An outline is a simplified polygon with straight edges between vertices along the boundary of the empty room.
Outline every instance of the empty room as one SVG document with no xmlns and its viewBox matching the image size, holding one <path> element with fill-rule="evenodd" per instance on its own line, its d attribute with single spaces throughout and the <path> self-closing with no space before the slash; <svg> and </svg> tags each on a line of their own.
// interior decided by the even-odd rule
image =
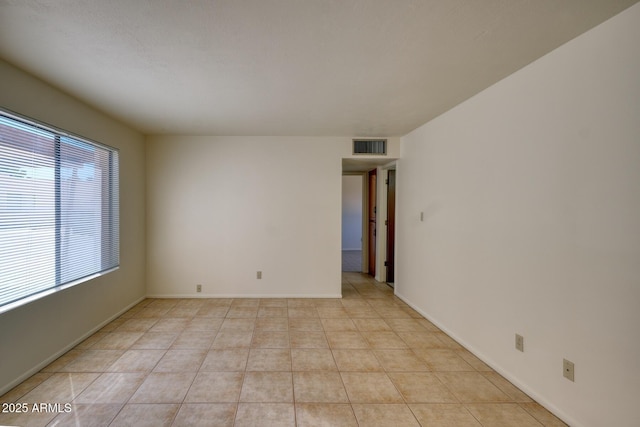
<svg viewBox="0 0 640 427">
<path fill-rule="evenodd" d="M 0 1 L 0 425 L 23 426 L 390 426 L 640 426 L 640 273 L 640 4 L 635 0 L 397 0 L 208 0 Z"/>
</svg>

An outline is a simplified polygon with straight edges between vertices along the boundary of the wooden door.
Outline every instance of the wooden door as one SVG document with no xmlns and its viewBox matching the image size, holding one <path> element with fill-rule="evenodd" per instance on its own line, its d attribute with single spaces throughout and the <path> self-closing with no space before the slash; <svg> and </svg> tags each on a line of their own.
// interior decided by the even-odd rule
<svg viewBox="0 0 640 427">
<path fill-rule="evenodd" d="M 387 254 L 385 263 L 387 267 L 387 277 L 386 281 L 389 283 L 394 283 L 395 247 L 395 211 L 396 189 L 395 191 L 396 174 L 396 170 L 388 170 L 387 193 Z"/>
<path fill-rule="evenodd" d="M 368 273 L 373 276 L 375 276 L 376 270 L 376 224 L 377 202 L 376 198 L 377 180 L 376 169 L 370 171 L 368 175 Z"/>
</svg>

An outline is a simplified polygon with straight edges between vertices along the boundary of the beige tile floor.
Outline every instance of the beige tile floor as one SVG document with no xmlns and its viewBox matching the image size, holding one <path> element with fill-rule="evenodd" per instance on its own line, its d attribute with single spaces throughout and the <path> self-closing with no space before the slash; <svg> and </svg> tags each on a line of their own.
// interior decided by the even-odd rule
<svg viewBox="0 0 640 427">
<path fill-rule="evenodd" d="M 343 299 L 146 299 L 35 375 L 0 398 L 0 402 L 71 404 L 69 412 L 31 412 L 24 414 L 0 414 L 0 425 L 39 426 L 392 426 L 560 426 L 564 424 L 392 294 L 392 289 L 360 273 L 343 273 Z"/>
</svg>

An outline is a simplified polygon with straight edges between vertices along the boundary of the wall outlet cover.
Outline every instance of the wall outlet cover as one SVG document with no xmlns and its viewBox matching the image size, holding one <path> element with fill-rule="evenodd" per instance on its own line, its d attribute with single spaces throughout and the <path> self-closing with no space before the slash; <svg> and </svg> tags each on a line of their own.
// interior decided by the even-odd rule
<svg viewBox="0 0 640 427">
<path fill-rule="evenodd" d="M 563 376 L 573 382 L 576 380 L 574 378 L 575 374 L 575 370 L 574 363 L 566 359 L 563 359 Z"/>
<path fill-rule="evenodd" d="M 523 352 L 524 352 L 524 339 L 522 335 L 516 334 L 515 339 L 515 348 L 520 351 Z"/>
</svg>

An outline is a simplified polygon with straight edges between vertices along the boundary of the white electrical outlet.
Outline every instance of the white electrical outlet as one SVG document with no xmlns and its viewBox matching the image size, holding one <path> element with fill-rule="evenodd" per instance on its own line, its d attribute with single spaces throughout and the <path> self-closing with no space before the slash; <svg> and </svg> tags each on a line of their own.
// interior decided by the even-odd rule
<svg viewBox="0 0 640 427">
<path fill-rule="evenodd" d="M 202 286 L 201 284 L 197 284 L 196 287 L 196 292 L 198 292 L 198 293 L 202 291 Z"/>
<path fill-rule="evenodd" d="M 574 378 L 575 373 L 574 368 L 574 363 L 566 359 L 563 359 L 563 376 L 569 380 L 573 382 L 575 381 Z"/>
<path fill-rule="evenodd" d="M 516 334 L 515 337 L 515 348 L 520 351 L 523 352 L 524 352 L 524 339 L 522 335 Z"/>
<path fill-rule="evenodd" d="M 257 271 L 257 276 L 256 274 L 257 279 L 262 279 L 262 271 Z"/>
</svg>

